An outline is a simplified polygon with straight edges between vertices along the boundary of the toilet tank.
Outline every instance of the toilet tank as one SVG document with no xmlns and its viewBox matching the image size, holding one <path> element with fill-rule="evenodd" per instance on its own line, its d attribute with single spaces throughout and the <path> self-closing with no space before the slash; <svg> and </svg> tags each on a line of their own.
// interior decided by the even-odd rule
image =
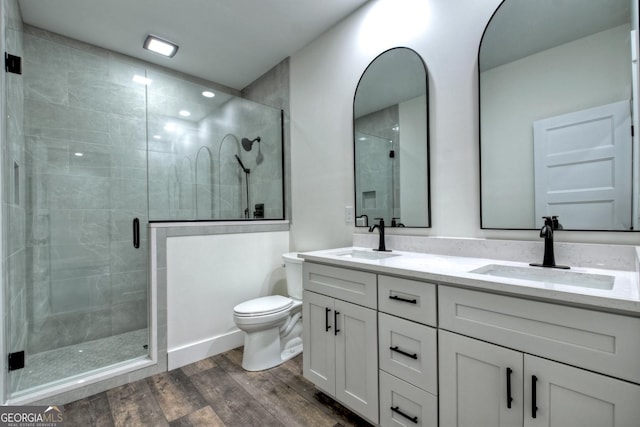
<svg viewBox="0 0 640 427">
<path fill-rule="evenodd" d="M 282 255 L 285 267 L 287 290 L 289 297 L 299 300 L 302 300 L 303 285 L 302 284 L 303 277 L 302 268 L 303 259 L 297 257 L 297 253 L 293 252 L 291 253 L 286 253 Z"/>
</svg>

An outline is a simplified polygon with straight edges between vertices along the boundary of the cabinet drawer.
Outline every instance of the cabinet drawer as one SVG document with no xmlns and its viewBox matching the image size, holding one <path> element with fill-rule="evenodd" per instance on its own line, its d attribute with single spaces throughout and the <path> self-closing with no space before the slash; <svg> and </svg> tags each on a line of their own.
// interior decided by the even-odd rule
<svg viewBox="0 0 640 427">
<path fill-rule="evenodd" d="M 379 368 L 396 376 L 430 393 L 437 394 L 437 334 L 435 329 L 427 326 L 412 322 L 379 312 Z"/>
<path fill-rule="evenodd" d="M 336 267 L 304 262 L 303 265 L 303 286 L 305 290 L 313 291 L 322 294 L 363 306 L 375 309 L 377 308 L 377 286 L 376 274 Z"/>
<path fill-rule="evenodd" d="M 440 328 L 460 333 L 515 349 L 638 383 L 640 379 L 640 365 L 637 358 L 640 353 L 640 319 L 626 316 L 517 298 L 467 290 L 446 286 L 439 286 L 439 322 Z"/>
<path fill-rule="evenodd" d="M 378 278 L 378 298 L 379 310 L 391 314 L 414 321 L 430 325 L 436 327 L 436 285 L 429 283 L 380 275 Z"/>
<path fill-rule="evenodd" d="M 438 404 L 437 397 L 405 382 L 383 371 L 380 371 L 380 426 L 410 426 L 437 427 L 438 423 Z"/>
</svg>

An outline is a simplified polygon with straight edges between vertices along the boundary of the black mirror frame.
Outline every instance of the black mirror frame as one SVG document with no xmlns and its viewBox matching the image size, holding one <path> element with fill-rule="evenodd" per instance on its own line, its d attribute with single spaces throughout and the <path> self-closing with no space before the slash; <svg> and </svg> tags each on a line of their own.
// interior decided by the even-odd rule
<svg viewBox="0 0 640 427">
<path fill-rule="evenodd" d="M 355 129 L 355 111 L 356 99 L 361 82 L 367 71 L 376 60 L 386 53 L 398 49 L 405 49 L 413 52 L 420 61 L 424 69 L 425 82 L 426 108 L 426 116 L 425 120 L 426 128 L 427 159 L 426 157 L 427 173 L 426 193 L 427 201 L 427 211 L 426 226 L 407 226 L 402 228 L 432 228 L 431 201 L 431 172 L 430 161 L 431 157 L 430 150 L 430 130 L 429 121 L 430 117 L 429 98 L 429 74 L 428 69 L 421 55 L 413 49 L 403 46 L 398 46 L 386 50 L 376 56 L 367 66 L 362 72 L 355 89 L 353 97 L 352 116 L 352 127 L 353 151 L 353 172 L 354 194 L 354 217 L 358 211 L 358 199 L 356 191 L 356 152 Z M 358 225 L 356 220 L 355 227 L 366 227 L 369 225 Z M 371 223 L 374 220 L 370 219 Z"/>
</svg>

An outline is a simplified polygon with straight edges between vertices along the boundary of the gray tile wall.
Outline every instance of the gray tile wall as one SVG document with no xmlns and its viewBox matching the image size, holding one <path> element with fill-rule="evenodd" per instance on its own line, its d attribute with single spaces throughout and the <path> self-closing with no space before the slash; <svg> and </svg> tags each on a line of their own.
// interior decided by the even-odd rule
<svg viewBox="0 0 640 427">
<path fill-rule="evenodd" d="M 29 292 L 27 285 L 27 249 L 25 244 L 26 218 L 25 202 L 26 198 L 24 134 L 23 124 L 24 110 L 23 94 L 24 88 L 22 76 L 5 72 L 4 96 L 5 100 L 5 130 L 2 147 L 3 170 L 6 171 L 3 181 L 2 212 L 6 237 L 3 241 L 3 280 L 6 298 L 4 310 L 4 320 L 7 330 L 6 338 L 9 352 L 23 350 L 26 342 L 27 334 L 27 311 Z M 23 57 L 22 21 L 16 0 L 3 0 L 5 32 L 4 36 L 6 52 Z M 8 389 L 15 387 L 16 376 L 9 376 Z"/>
<path fill-rule="evenodd" d="M 290 128 L 290 58 L 286 58 L 240 92 L 242 97 L 283 111 L 284 149 L 284 180 L 285 188 L 284 192 L 285 210 L 285 218 L 291 218 L 291 195 L 290 180 L 291 162 L 290 155 L 291 151 Z"/>
<path fill-rule="evenodd" d="M 153 80 L 148 89 L 150 129 L 149 142 L 149 162 L 150 216 L 151 220 L 234 219 L 244 218 L 244 210 L 247 206 L 245 176 L 235 157 L 239 156 L 246 168 L 250 169 L 249 180 L 250 215 L 253 216 L 254 204 L 265 203 L 265 218 L 279 219 L 283 217 L 282 196 L 283 175 L 282 170 L 281 121 L 280 110 L 217 91 L 215 100 L 208 100 L 199 94 L 205 87 L 158 72 L 148 73 Z M 261 136 L 261 144 L 255 144 L 250 152 L 243 150 L 239 144 L 243 137 L 253 139 L 257 136 Z M 180 119 L 176 113 L 182 108 L 193 112 L 194 119 Z M 167 123 L 172 124 L 175 130 L 167 131 Z"/>
<path fill-rule="evenodd" d="M 374 224 L 373 219 L 377 217 L 383 217 L 389 226 L 392 217 L 401 218 L 399 193 L 400 183 L 399 173 L 400 169 L 399 152 L 399 131 L 392 130 L 399 124 L 399 109 L 397 104 L 387 108 L 367 115 L 357 119 L 354 127 L 366 140 L 355 139 L 356 149 L 356 199 L 357 215 L 367 214 L 370 226 Z M 394 150 L 396 155 L 393 159 L 389 157 L 390 150 Z"/>
<path fill-rule="evenodd" d="M 24 123 L 27 187 L 26 211 L 28 315 L 30 330 L 27 346 L 28 353 L 35 353 L 147 327 L 147 268 L 146 235 L 142 236 L 141 250 L 132 247 L 132 219 L 137 216 L 144 225 L 147 221 L 146 142 L 145 124 L 146 102 L 145 87 L 132 81 L 133 74 L 145 75 L 145 69 L 137 63 L 99 48 L 72 40 L 29 26 L 24 26 Z"/>
</svg>

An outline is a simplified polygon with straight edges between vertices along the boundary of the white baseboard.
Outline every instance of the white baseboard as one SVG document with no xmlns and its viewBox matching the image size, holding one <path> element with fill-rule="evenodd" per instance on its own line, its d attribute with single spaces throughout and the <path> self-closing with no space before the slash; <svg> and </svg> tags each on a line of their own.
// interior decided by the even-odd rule
<svg viewBox="0 0 640 427">
<path fill-rule="evenodd" d="M 238 330 L 225 334 L 221 335 L 197 342 L 192 343 L 173 349 L 168 349 L 168 370 L 172 370 L 204 359 L 244 345 L 244 331 Z"/>
</svg>

